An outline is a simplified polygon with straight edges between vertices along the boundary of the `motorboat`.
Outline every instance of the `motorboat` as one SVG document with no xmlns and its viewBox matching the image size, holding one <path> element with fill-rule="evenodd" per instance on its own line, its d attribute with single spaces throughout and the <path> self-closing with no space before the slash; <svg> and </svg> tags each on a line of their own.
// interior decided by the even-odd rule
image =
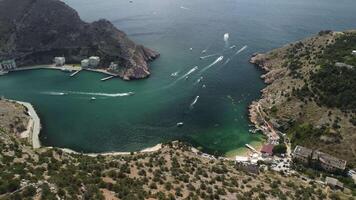
<svg viewBox="0 0 356 200">
<path fill-rule="evenodd" d="M 182 122 L 178 122 L 177 125 L 177 127 L 181 127 L 185 124 Z"/>
</svg>

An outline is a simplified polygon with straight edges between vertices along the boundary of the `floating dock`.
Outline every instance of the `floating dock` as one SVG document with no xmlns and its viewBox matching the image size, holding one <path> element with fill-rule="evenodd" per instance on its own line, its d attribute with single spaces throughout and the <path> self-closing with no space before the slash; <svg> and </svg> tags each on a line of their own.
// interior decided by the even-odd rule
<svg viewBox="0 0 356 200">
<path fill-rule="evenodd" d="M 79 71 L 76 71 L 69 76 L 72 77 L 79 73 L 81 70 L 77 70 Z"/>
<path fill-rule="evenodd" d="M 110 77 L 102 78 L 101 81 L 106 81 L 115 77 L 117 76 L 108 76 Z"/>
</svg>

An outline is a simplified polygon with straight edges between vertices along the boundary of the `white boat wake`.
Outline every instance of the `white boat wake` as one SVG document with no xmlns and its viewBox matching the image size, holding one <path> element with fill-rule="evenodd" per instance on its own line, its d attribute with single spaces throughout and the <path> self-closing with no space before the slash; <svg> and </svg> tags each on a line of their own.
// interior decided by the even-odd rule
<svg viewBox="0 0 356 200">
<path fill-rule="evenodd" d="M 203 60 L 207 58 L 219 55 L 220 54 L 215 53 L 217 54 L 213 54 L 205 56 L 200 57 L 201 60 Z"/>
<path fill-rule="evenodd" d="M 212 63 L 201 70 L 199 74 L 201 74 L 216 64 L 222 61 L 224 57 L 225 56 L 221 56 L 219 57 Z"/>
<path fill-rule="evenodd" d="M 41 94 L 49 95 L 56 96 L 63 96 L 67 94 L 68 93 L 60 92 L 41 92 Z"/>
<path fill-rule="evenodd" d="M 244 51 L 248 46 L 246 45 L 244 46 L 235 53 L 234 56 L 235 56 Z"/>
<path fill-rule="evenodd" d="M 197 70 L 198 70 L 198 66 L 196 66 L 191 69 L 185 74 L 176 80 L 178 81 L 187 77 L 191 74 Z"/>
<path fill-rule="evenodd" d="M 70 91 L 69 94 L 85 95 L 96 96 L 114 97 L 118 97 L 131 96 L 135 94 L 134 92 L 120 93 L 98 93 L 86 92 L 82 92 Z"/>
<path fill-rule="evenodd" d="M 229 63 L 231 59 L 229 58 L 224 62 L 223 66 L 224 66 Z"/>
<path fill-rule="evenodd" d="M 200 97 L 198 96 L 196 96 L 192 103 L 191 102 L 190 109 L 193 109 L 195 104 L 197 103 Z"/>
<path fill-rule="evenodd" d="M 228 48 L 229 46 L 229 33 L 225 33 L 224 36 L 225 48 Z"/>
<path fill-rule="evenodd" d="M 180 6 L 181 9 L 186 10 L 191 10 L 189 8 L 182 6 Z"/>
</svg>

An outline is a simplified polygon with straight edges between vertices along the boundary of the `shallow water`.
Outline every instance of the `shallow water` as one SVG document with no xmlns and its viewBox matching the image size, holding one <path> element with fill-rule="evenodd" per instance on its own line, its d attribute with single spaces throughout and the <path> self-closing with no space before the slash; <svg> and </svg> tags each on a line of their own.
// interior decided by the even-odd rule
<svg viewBox="0 0 356 200">
<path fill-rule="evenodd" d="M 258 51 L 263 52 L 277 47 L 286 43 L 306 37 L 323 29 L 343 30 L 356 27 L 354 11 L 356 7 L 356 1 L 344 0 L 340 3 L 333 0 L 213 0 L 136 0 L 132 3 L 124 0 L 64 0 L 71 6 L 76 9 L 84 20 L 89 22 L 102 18 L 110 19 L 116 27 L 124 31 L 135 41 L 157 50 L 161 53 L 161 57 L 151 64 L 152 75 L 149 79 L 127 82 L 120 80 L 99 81 L 104 75 L 88 72 L 82 72 L 72 79 L 67 73 L 51 70 L 37 70 L 13 73 L 0 77 L 0 95 L 32 103 L 38 111 L 43 123 L 43 129 L 40 137 L 44 145 L 64 147 L 85 152 L 130 151 L 138 150 L 167 140 L 183 139 L 203 148 L 207 151 L 230 154 L 245 144 L 261 140 L 261 136 L 251 135 L 248 130 L 247 108 L 251 101 L 258 98 L 264 85 L 260 79 L 261 71 L 248 63 L 251 54 Z M 180 128 L 176 127 L 176 122 L 184 122 L 184 126 Z M 201 60 L 200 56 L 215 55 Z M 177 77 L 170 77 L 173 72 L 178 72 Z M 221 56 L 225 57 L 220 61 L 213 63 Z M 129 92 L 135 92 L 133 96 L 125 95 Z M 96 97 L 97 101 L 90 101 L 90 97 Z M 224 33 L 229 33 L 229 38 L 224 37 Z M 188 74 L 197 65 L 198 69 Z M 237 48 L 228 48 L 235 44 Z M 197 83 L 201 76 L 204 78 Z"/>
</svg>

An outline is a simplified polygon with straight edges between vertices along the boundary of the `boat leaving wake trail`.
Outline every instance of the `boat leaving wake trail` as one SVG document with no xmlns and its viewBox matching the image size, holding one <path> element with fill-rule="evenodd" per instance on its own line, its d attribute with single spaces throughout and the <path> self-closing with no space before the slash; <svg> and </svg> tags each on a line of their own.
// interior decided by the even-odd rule
<svg viewBox="0 0 356 200">
<path fill-rule="evenodd" d="M 201 96 L 196 96 L 193 102 L 191 103 L 190 108 L 191 109 L 193 109 L 195 104 L 197 103 L 200 97 Z"/>
<path fill-rule="evenodd" d="M 120 93 L 99 93 L 85 92 L 81 92 L 71 91 L 67 93 L 71 94 L 84 95 L 97 96 L 114 97 L 118 97 L 131 96 L 135 94 L 134 92 Z"/>
<path fill-rule="evenodd" d="M 235 53 L 234 56 L 238 55 L 240 53 L 245 50 L 248 46 L 246 45 L 244 46 Z"/>
<path fill-rule="evenodd" d="M 209 55 L 200 57 L 201 60 L 203 60 L 207 58 L 219 55 L 220 54 L 213 54 Z"/>
<path fill-rule="evenodd" d="M 67 95 L 67 93 L 61 92 L 41 92 L 41 94 L 55 96 L 62 96 Z"/>
<path fill-rule="evenodd" d="M 191 10 L 189 8 L 182 6 L 180 6 L 181 9 L 186 10 Z"/>
<path fill-rule="evenodd" d="M 191 69 L 185 74 L 176 80 L 178 81 L 187 77 L 195 71 L 198 70 L 198 66 L 196 66 Z"/>
<path fill-rule="evenodd" d="M 225 48 L 228 48 L 229 46 L 229 33 L 225 33 L 224 36 Z"/>
<path fill-rule="evenodd" d="M 199 74 L 201 74 L 216 64 L 222 61 L 224 57 L 225 56 L 221 56 L 218 58 L 212 63 L 201 70 Z"/>
<path fill-rule="evenodd" d="M 69 91 L 67 92 L 41 92 L 41 94 L 56 96 L 61 96 L 73 94 L 71 95 L 84 95 L 97 96 L 114 97 L 119 97 L 130 96 L 135 94 L 134 92 L 120 93 L 101 93 L 87 92 Z"/>
</svg>

